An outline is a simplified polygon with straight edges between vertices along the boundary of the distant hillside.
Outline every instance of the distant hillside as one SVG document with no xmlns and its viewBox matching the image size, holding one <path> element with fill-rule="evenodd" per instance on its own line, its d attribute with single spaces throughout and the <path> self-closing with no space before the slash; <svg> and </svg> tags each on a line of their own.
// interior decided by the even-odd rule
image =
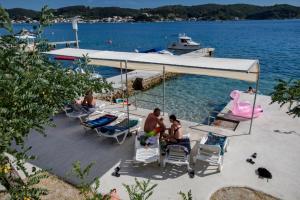
<svg viewBox="0 0 300 200">
<path fill-rule="evenodd" d="M 229 20 L 238 18 L 241 19 L 283 19 L 300 18 L 300 7 L 293 6 L 284 4 L 271 6 L 259 6 L 244 4 L 221 5 L 215 4 L 203 4 L 205 5 L 189 6 L 176 5 L 166 6 L 156 8 L 134 9 L 114 7 L 92 7 L 94 8 L 83 6 L 71 6 L 52 10 L 56 16 L 71 17 L 79 15 L 87 19 L 99 19 L 108 17 L 119 16 L 123 17 L 126 16 L 132 16 L 137 21 L 151 21 L 154 19 L 171 19 L 180 18 L 184 19 L 195 18 L 205 20 Z M 7 10 L 13 19 L 21 19 L 25 16 L 35 19 L 39 13 L 38 11 L 17 8 Z"/>
<path fill-rule="evenodd" d="M 39 13 L 40 12 L 32 10 L 20 8 L 14 8 L 12 9 L 8 9 L 7 12 L 8 12 L 11 19 L 24 19 L 24 17 L 28 17 L 34 19 L 38 17 Z"/>
</svg>

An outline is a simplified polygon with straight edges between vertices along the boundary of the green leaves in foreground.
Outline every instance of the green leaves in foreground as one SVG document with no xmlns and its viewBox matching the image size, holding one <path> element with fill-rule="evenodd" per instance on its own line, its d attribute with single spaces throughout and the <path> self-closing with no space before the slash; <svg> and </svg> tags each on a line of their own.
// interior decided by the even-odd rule
<svg viewBox="0 0 300 200">
<path fill-rule="evenodd" d="M 154 188 L 158 185 L 156 184 L 150 184 L 150 180 L 144 181 L 138 181 L 135 177 L 135 185 L 131 185 L 123 184 L 123 185 L 126 189 L 130 200 L 146 200 L 150 198 L 150 197 L 153 193 Z"/>
<path fill-rule="evenodd" d="M 190 189 L 188 192 L 189 193 L 183 193 L 181 190 L 179 193 L 180 197 L 181 195 L 182 200 L 192 200 L 192 194 Z"/>
<path fill-rule="evenodd" d="M 11 33 L 13 33 L 13 30 L 10 18 L 9 19 L 9 15 L 0 5 L 0 28 L 4 28 L 6 30 Z"/>
<path fill-rule="evenodd" d="M 0 7 L 0 28 L 5 28 L 10 34 L 0 36 L 0 168 L 6 163 L 4 154 L 9 153 L 17 159 L 17 163 L 20 170 L 24 172 L 29 181 L 28 183 L 19 182 L 18 186 L 12 187 L 8 184 L 7 188 L 14 188 L 14 190 L 8 190 L 11 194 L 19 199 L 25 195 L 24 190 L 33 195 L 25 194 L 30 197 L 33 196 L 33 199 L 39 199 L 38 195 L 45 194 L 45 190 L 40 190 L 31 185 L 38 183 L 43 176 L 39 176 L 32 177 L 26 173 L 24 163 L 28 161 L 27 151 L 28 147 L 25 147 L 25 139 L 34 131 L 44 133 L 44 128 L 50 125 L 54 125 L 51 120 L 52 116 L 60 112 L 65 104 L 83 95 L 87 90 L 91 90 L 97 93 L 101 93 L 110 89 L 111 85 L 101 78 L 95 79 L 91 79 L 91 73 L 88 71 L 84 74 L 72 72 L 68 69 L 55 62 L 41 52 L 41 48 L 36 48 L 32 50 L 28 50 L 27 41 L 18 40 L 13 36 L 11 22 L 7 13 L 4 9 Z M 41 13 L 38 34 L 43 30 L 41 28 L 49 25 L 52 15 L 48 8 L 44 7 Z M 0 181 L 5 180 L 4 174 L 0 174 Z M 86 58 L 81 63 L 81 67 L 86 64 Z M 37 42 L 42 43 L 42 38 Z"/>
<path fill-rule="evenodd" d="M 78 178 L 80 179 L 80 183 L 78 187 L 79 187 L 80 193 L 81 194 L 84 196 L 85 200 L 109 200 L 109 196 L 100 194 L 102 193 L 98 193 L 98 189 L 100 188 L 100 184 L 99 177 L 94 178 L 91 182 L 90 182 L 86 180 L 94 164 L 95 163 L 91 163 L 84 167 L 82 167 L 80 162 L 78 161 L 77 161 L 73 163 L 72 173 Z"/>
<path fill-rule="evenodd" d="M 271 96 L 272 100 L 271 104 L 276 102 L 280 104 L 281 107 L 286 104 L 288 104 L 289 110 L 287 113 L 290 115 L 293 115 L 293 117 L 300 117 L 300 80 L 293 80 L 289 81 L 279 80 L 277 85 L 274 87 L 275 91 L 271 93 Z"/>
</svg>

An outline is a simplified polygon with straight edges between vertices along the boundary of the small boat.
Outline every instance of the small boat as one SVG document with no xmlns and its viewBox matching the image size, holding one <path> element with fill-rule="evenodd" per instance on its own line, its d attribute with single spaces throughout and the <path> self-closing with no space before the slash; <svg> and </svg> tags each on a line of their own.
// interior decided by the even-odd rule
<svg viewBox="0 0 300 200">
<path fill-rule="evenodd" d="M 160 54 L 164 54 L 173 55 L 173 53 L 163 48 L 159 47 L 158 47 L 156 48 L 155 48 L 144 50 L 135 49 L 134 51 L 137 53 L 151 53 Z"/>
<path fill-rule="evenodd" d="M 25 29 L 23 29 L 18 33 L 13 36 L 19 41 L 21 41 L 25 43 L 26 44 L 22 44 L 25 45 L 25 51 L 29 51 L 30 52 L 34 50 L 35 48 L 35 46 L 36 34 L 29 31 Z"/>
<path fill-rule="evenodd" d="M 103 78 L 102 75 L 94 71 L 92 72 L 90 72 L 90 78 L 93 79 L 102 79 Z M 83 68 L 79 67 L 77 67 L 73 70 L 77 73 L 80 74 L 86 74 L 86 72 Z"/>
<path fill-rule="evenodd" d="M 186 34 L 179 34 L 177 42 L 174 42 L 168 46 L 168 49 L 173 50 L 196 50 L 200 49 L 200 43 L 198 43 L 192 40 L 190 36 L 189 38 Z"/>
</svg>

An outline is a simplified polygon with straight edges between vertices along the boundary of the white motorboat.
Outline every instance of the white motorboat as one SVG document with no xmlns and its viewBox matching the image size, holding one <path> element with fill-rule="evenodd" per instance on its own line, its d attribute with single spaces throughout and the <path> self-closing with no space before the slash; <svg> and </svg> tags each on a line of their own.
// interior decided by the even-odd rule
<svg viewBox="0 0 300 200">
<path fill-rule="evenodd" d="M 186 34 L 179 34 L 178 41 L 176 42 L 174 42 L 168 46 L 168 49 L 173 50 L 196 50 L 200 49 L 200 43 L 198 43 L 192 40 L 190 36 L 189 38 Z"/>
</svg>

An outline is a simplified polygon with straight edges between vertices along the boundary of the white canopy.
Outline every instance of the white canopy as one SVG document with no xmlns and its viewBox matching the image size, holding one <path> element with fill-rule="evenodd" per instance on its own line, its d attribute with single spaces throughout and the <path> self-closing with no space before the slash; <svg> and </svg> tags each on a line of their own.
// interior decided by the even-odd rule
<svg viewBox="0 0 300 200">
<path fill-rule="evenodd" d="M 154 70 L 161 71 L 163 66 L 165 66 L 165 71 L 170 72 L 188 74 L 196 74 L 242 80 L 252 82 L 257 82 L 259 71 L 259 64 L 258 60 L 239 59 L 219 58 L 189 56 L 180 56 L 163 54 L 143 53 L 108 51 L 91 50 L 74 48 L 65 48 L 63 49 L 53 50 L 49 52 L 44 52 L 47 54 L 64 56 L 83 57 L 83 55 L 87 55 L 90 59 L 90 64 L 94 65 L 107 66 L 119 68 L 121 67 L 120 63 L 127 61 L 127 65 L 128 69 L 137 70 Z"/>
</svg>

